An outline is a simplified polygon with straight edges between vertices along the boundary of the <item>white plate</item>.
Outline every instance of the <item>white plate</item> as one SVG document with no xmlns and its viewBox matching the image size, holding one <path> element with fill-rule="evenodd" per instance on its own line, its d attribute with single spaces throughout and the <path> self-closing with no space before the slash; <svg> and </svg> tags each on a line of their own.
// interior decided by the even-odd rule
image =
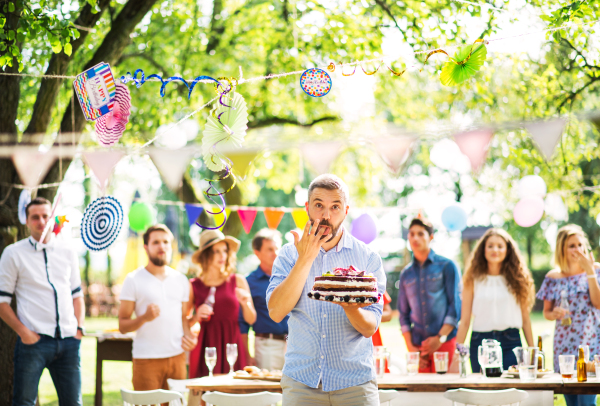
<svg viewBox="0 0 600 406">
<path fill-rule="evenodd" d="M 555 373 L 553 372 L 555 371 L 549 371 L 539 372 L 539 370 L 536 374 L 536 378 L 540 378 L 546 375 Z M 504 371 L 504 375 L 505 374 L 509 377 L 515 378 L 519 378 L 519 374 L 518 372 L 514 372 Z"/>
</svg>

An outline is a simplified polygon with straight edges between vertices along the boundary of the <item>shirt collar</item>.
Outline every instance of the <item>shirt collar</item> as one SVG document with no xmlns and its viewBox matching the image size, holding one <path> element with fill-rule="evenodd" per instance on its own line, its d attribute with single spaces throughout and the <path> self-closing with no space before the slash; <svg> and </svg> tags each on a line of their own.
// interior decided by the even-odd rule
<svg viewBox="0 0 600 406">
<path fill-rule="evenodd" d="M 336 246 L 334 247 L 335 251 L 335 252 L 339 252 L 344 248 L 352 249 L 353 245 L 351 239 L 348 237 L 344 227 L 342 226 L 341 228 L 342 236 L 340 240 Z"/>
<path fill-rule="evenodd" d="M 423 264 L 424 265 L 428 263 L 432 263 L 435 262 L 435 258 L 436 254 L 435 253 L 431 248 L 427 258 Z M 413 252 L 413 261 L 414 263 L 418 263 L 415 258 Z"/>
<path fill-rule="evenodd" d="M 256 270 L 257 271 L 259 271 L 259 277 L 261 278 L 265 278 L 270 279 L 270 276 L 265 273 L 259 265 Z"/>
<path fill-rule="evenodd" d="M 33 248 L 37 251 L 41 251 L 44 249 L 50 250 L 54 249 L 55 244 L 55 240 L 54 236 L 51 235 L 50 240 L 48 243 L 42 243 L 37 241 L 30 236 L 29 241 Z"/>
</svg>

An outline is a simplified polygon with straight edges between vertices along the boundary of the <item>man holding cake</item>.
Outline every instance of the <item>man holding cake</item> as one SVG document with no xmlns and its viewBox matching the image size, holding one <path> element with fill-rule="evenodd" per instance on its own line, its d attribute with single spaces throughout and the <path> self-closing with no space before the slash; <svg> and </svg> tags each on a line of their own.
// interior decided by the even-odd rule
<svg viewBox="0 0 600 406">
<path fill-rule="evenodd" d="M 274 264 L 266 298 L 270 317 L 277 323 L 289 314 L 288 329 L 288 345 L 281 383 L 284 406 L 307 405 L 379 405 L 379 401 L 373 361 L 373 347 L 370 338 L 378 328 L 382 314 L 382 305 L 377 299 L 385 290 L 386 278 L 383 271 L 381 258 L 364 244 L 350 235 L 342 226 L 349 209 L 349 194 L 346 184 L 335 175 L 327 174 L 318 177 L 311 182 L 306 207 L 310 220 L 305 227 L 301 237 L 293 231 L 295 242 L 284 246 Z"/>
</svg>

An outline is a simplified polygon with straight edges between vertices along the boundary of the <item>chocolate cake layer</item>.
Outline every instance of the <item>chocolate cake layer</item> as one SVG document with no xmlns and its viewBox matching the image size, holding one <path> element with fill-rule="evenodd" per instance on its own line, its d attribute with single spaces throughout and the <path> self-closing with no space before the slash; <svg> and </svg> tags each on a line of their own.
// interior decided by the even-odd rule
<svg viewBox="0 0 600 406">
<path fill-rule="evenodd" d="M 352 288 L 345 286 L 338 286 L 332 287 L 328 286 L 324 286 L 320 284 L 316 284 L 312 287 L 314 291 L 333 292 L 345 292 L 349 291 L 358 292 L 377 292 L 377 286 L 369 287 L 357 287 L 359 288 L 352 287 Z"/>
</svg>

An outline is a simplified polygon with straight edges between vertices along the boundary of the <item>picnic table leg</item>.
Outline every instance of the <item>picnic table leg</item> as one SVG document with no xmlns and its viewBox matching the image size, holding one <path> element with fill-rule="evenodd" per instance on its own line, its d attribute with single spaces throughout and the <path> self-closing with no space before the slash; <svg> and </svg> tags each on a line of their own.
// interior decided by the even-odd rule
<svg viewBox="0 0 600 406">
<path fill-rule="evenodd" d="M 203 392 L 198 390 L 192 389 L 189 390 L 188 399 L 188 406 L 200 406 L 202 401 L 201 398 Z"/>
<path fill-rule="evenodd" d="M 102 389 L 102 360 L 100 356 L 100 352 L 97 350 L 96 371 L 96 377 L 95 400 L 95 406 L 102 406 L 102 400 L 103 396 Z"/>
</svg>

